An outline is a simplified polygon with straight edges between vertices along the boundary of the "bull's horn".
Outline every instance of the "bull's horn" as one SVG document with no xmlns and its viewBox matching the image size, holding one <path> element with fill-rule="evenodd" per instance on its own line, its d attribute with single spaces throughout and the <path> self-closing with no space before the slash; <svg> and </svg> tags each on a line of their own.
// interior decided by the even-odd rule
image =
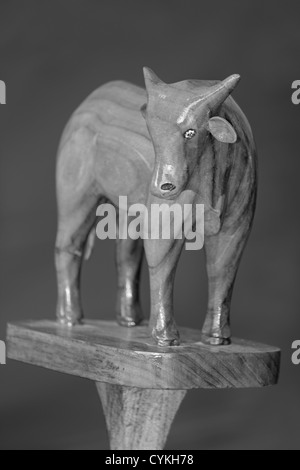
<svg viewBox="0 0 300 470">
<path fill-rule="evenodd" d="M 156 74 L 150 68 L 146 67 L 144 67 L 143 70 L 146 88 L 150 87 L 154 85 L 163 84 L 162 80 L 160 80 Z"/>
<path fill-rule="evenodd" d="M 213 87 L 211 91 L 206 95 L 205 100 L 208 104 L 210 108 L 214 110 L 220 106 L 232 92 L 235 88 L 240 80 L 240 75 L 234 74 L 229 77 L 223 81 L 219 84 Z"/>
</svg>

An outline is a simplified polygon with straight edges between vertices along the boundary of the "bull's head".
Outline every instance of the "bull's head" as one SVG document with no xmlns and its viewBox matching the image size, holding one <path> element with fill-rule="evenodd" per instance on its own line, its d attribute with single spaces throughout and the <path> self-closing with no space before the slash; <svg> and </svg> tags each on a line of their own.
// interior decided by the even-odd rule
<svg viewBox="0 0 300 470">
<path fill-rule="evenodd" d="M 202 154 L 207 141 L 207 137 L 210 132 L 217 140 L 227 143 L 235 143 L 237 136 L 230 123 L 216 115 L 218 109 L 234 89 L 240 79 L 239 75 L 233 75 L 222 82 L 206 82 L 186 81 L 168 85 L 160 80 L 151 69 L 144 67 L 144 74 L 148 100 L 147 104 L 142 107 L 142 113 L 146 120 L 148 128 L 154 147 L 156 159 L 150 191 L 154 196 L 170 199 L 174 199 L 184 190 Z"/>
</svg>

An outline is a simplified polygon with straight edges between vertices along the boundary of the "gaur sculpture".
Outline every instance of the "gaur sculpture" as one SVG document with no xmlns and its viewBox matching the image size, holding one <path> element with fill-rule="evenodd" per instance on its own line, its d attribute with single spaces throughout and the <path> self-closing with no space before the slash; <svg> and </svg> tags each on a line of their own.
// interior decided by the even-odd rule
<svg viewBox="0 0 300 470">
<path fill-rule="evenodd" d="M 72 116 L 63 134 L 58 152 L 57 169 L 58 230 L 56 245 L 56 265 L 58 285 L 57 317 L 61 323 L 71 326 L 82 321 L 83 315 L 80 294 L 80 272 L 83 258 L 89 256 L 95 235 L 96 211 L 100 203 L 108 201 L 118 209 L 119 195 L 127 196 L 129 204 L 142 203 L 148 208 L 155 203 L 204 205 L 204 237 L 208 282 L 208 307 L 203 329 L 203 342 L 212 345 L 226 345 L 230 343 L 230 307 L 233 288 L 238 266 L 252 225 L 256 198 L 256 150 L 250 126 L 242 111 L 230 95 L 240 80 L 238 75 L 233 75 L 223 81 L 186 80 L 171 84 L 163 83 L 150 68 L 144 68 L 145 89 L 122 81 L 116 81 L 103 85 L 88 97 Z M 173 301 L 174 276 L 185 239 L 128 239 L 116 241 L 118 275 L 117 318 L 120 324 L 126 326 L 136 326 L 143 319 L 139 300 L 138 283 L 142 258 L 145 251 L 150 277 L 151 299 L 151 314 L 150 323 L 153 336 L 159 346 L 175 346 L 180 344 L 179 334 L 174 320 Z"/>
</svg>

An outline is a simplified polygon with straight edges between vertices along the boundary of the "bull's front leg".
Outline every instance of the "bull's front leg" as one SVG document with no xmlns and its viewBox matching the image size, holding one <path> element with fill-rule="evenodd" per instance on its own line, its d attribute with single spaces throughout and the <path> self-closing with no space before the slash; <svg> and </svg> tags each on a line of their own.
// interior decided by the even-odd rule
<svg viewBox="0 0 300 470">
<path fill-rule="evenodd" d="M 145 251 L 149 268 L 150 284 L 151 306 L 150 326 L 152 329 L 152 335 L 157 342 L 159 346 L 176 346 L 180 344 L 179 333 L 174 318 L 173 293 L 176 268 L 178 263 L 184 240 L 179 239 L 167 240 L 160 239 L 156 240 L 145 240 Z"/>
</svg>

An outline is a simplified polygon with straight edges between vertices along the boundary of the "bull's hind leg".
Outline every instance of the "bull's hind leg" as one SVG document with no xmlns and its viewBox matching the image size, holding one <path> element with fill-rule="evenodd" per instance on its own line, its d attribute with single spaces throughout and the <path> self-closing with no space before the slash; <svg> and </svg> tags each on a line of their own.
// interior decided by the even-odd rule
<svg viewBox="0 0 300 470">
<path fill-rule="evenodd" d="M 242 226 L 234 233 L 221 232 L 217 235 L 209 237 L 205 241 L 206 261 L 208 280 L 208 309 L 207 314 L 203 328 L 203 341 L 212 345 L 225 345 L 230 344 L 231 333 L 230 328 L 230 311 L 231 299 L 235 280 L 239 264 L 243 250 L 247 241 L 249 230 L 249 224 Z"/>
<path fill-rule="evenodd" d="M 95 180 L 95 171 L 94 162 L 98 151 L 97 138 L 89 128 L 84 126 L 72 131 L 68 128 L 62 140 L 57 162 L 57 176 L 58 228 L 56 243 L 56 267 L 58 290 L 57 313 L 58 320 L 63 324 L 72 325 L 80 322 L 83 316 L 79 289 L 81 265 L 88 237 L 96 220 L 96 210 L 101 192 Z"/>
<path fill-rule="evenodd" d="M 70 205 L 66 211 L 61 208 L 59 217 L 58 232 L 56 243 L 56 257 L 55 255 L 58 290 L 57 311 L 57 317 L 60 323 L 71 326 L 78 323 L 82 320 L 83 316 L 80 294 L 80 275 L 81 267 L 89 235 L 93 237 L 92 229 L 94 226 L 96 218 L 96 209 L 97 201 L 94 197 Z M 59 201 L 59 206 L 63 205 L 63 201 Z"/>
<path fill-rule="evenodd" d="M 135 240 L 127 239 L 118 239 L 116 246 L 116 260 L 118 279 L 117 306 L 116 304 L 117 321 L 123 326 L 130 327 L 135 326 L 141 322 L 143 318 L 139 296 L 139 285 L 142 261 L 143 257 L 143 244 L 141 239 Z"/>
</svg>

